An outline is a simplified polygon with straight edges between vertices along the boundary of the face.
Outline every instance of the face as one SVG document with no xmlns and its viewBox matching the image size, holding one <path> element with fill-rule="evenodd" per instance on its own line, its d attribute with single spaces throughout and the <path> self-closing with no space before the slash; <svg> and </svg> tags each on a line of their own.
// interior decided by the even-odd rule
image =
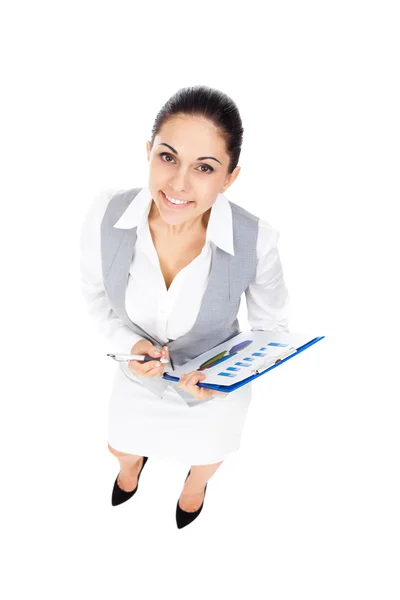
<svg viewBox="0 0 400 600">
<path fill-rule="evenodd" d="M 175 116 L 166 121 L 154 139 L 153 147 L 150 152 L 150 142 L 147 140 L 147 152 L 149 164 L 149 178 L 148 187 L 162 219 L 167 223 L 173 225 L 192 220 L 204 213 L 213 205 L 219 193 L 224 193 L 239 174 L 240 166 L 236 167 L 232 173 L 228 175 L 229 157 L 226 151 L 225 142 L 212 122 L 202 117 L 194 117 L 186 116 Z M 190 201 L 189 203 L 175 205 L 169 202 L 165 195 L 176 200 Z"/>
</svg>

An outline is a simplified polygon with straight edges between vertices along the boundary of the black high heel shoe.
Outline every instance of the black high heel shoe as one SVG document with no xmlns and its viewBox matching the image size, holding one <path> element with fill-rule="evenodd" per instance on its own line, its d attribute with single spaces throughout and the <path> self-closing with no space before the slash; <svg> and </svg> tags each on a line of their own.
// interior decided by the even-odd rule
<svg viewBox="0 0 400 600">
<path fill-rule="evenodd" d="M 112 494 L 112 505 L 115 506 L 121 504 L 126 501 L 133 496 L 136 492 L 138 488 L 140 476 L 143 469 L 149 457 L 143 457 L 143 463 L 140 471 L 138 475 L 138 480 L 136 488 L 133 490 L 128 492 L 123 490 L 119 487 L 117 482 L 119 474 L 119 472 L 116 479 L 114 483 Z"/>
<path fill-rule="evenodd" d="M 176 510 L 176 521 L 178 529 L 185 527 L 197 518 L 202 510 L 204 504 L 204 500 L 203 498 L 203 502 L 198 510 L 193 512 L 187 512 L 180 508 L 179 503 L 178 499 Z M 204 491 L 204 499 L 205 497 L 206 490 L 207 488 L 207 483 Z M 186 481 L 190 474 L 190 470 L 185 480 Z"/>
</svg>

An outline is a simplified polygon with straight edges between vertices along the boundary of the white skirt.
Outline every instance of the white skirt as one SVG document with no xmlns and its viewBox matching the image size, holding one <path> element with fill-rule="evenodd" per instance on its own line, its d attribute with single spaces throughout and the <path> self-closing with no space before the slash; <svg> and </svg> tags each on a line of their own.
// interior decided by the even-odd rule
<svg viewBox="0 0 400 600">
<path fill-rule="evenodd" d="M 161 397 L 157 396 L 142 384 L 127 377 L 117 364 L 111 395 L 108 406 L 108 442 L 115 450 L 141 456 L 164 458 L 191 466 L 216 463 L 224 460 L 229 453 L 235 452 L 239 449 L 244 423 L 252 395 L 251 384 L 245 385 L 224 397 L 216 397 L 191 408 L 169 384 Z"/>
</svg>

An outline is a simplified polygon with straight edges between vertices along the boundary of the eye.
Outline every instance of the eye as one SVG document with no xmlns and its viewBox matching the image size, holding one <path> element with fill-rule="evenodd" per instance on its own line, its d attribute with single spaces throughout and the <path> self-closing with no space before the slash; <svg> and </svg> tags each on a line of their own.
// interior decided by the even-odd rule
<svg viewBox="0 0 400 600">
<path fill-rule="evenodd" d="M 160 153 L 160 155 L 159 155 L 162 160 L 164 156 L 169 158 L 173 158 L 174 157 L 170 154 L 166 152 L 162 152 L 164 153 Z M 171 162 L 169 161 L 163 161 L 166 162 Z"/>
<path fill-rule="evenodd" d="M 206 173 L 210 173 L 214 171 L 214 170 L 211 166 L 207 165 L 200 165 L 200 167 L 204 167 L 208 170 L 204 171 L 202 171 L 200 172 Z"/>
<path fill-rule="evenodd" d="M 160 157 L 163 162 L 171 162 L 170 160 L 164 160 L 164 156 L 165 158 L 165 159 L 169 158 L 173 159 L 174 162 L 175 158 L 170 154 L 166 152 L 163 152 L 159 154 Z M 214 169 L 209 165 L 203 164 L 205 165 L 200 165 L 199 168 L 200 169 L 204 168 L 206 170 L 202 170 L 199 172 L 206 173 L 210 173 L 214 171 Z"/>
</svg>

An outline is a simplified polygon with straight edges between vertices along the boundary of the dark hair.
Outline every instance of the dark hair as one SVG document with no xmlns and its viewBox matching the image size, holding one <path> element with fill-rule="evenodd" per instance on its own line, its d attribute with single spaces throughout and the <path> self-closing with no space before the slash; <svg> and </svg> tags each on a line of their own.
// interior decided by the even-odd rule
<svg viewBox="0 0 400 600">
<path fill-rule="evenodd" d="M 243 132 L 242 121 L 237 106 L 231 98 L 219 90 L 202 85 L 198 85 L 180 89 L 166 102 L 157 115 L 152 130 L 150 148 L 153 147 L 154 138 L 158 133 L 164 123 L 173 116 L 178 115 L 203 116 L 213 122 L 225 140 L 226 150 L 230 158 L 228 172 L 231 173 L 238 164 L 243 138 Z"/>
</svg>

